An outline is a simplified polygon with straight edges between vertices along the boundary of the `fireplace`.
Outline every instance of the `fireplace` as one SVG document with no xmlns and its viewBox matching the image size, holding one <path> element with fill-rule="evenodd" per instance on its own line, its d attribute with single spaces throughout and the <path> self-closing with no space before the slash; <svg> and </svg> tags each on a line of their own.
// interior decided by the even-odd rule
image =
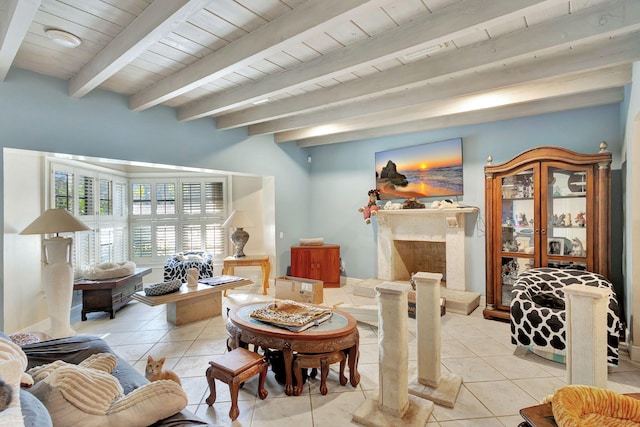
<svg viewBox="0 0 640 427">
<path fill-rule="evenodd" d="M 436 273 L 442 273 L 447 289 L 466 291 L 465 232 L 465 216 L 479 211 L 474 207 L 467 208 L 427 209 L 380 210 L 377 215 L 378 229 L 378 279 L 389 281 L 408 281 L 411 274 L 420 271 Z"/>
<path fill-rule="evenodd" d="M 400 262 L 395 264 L 394 280 L 399 280 L 408 281 L 413 273 L 424 272 L 438 273 L 442 274 L 442 284 L 444 285 L 446 281 L 446 255 L 445 242 L 415 241 L 394 240 L 395 250 L 399 257 Z"/>
</svg>

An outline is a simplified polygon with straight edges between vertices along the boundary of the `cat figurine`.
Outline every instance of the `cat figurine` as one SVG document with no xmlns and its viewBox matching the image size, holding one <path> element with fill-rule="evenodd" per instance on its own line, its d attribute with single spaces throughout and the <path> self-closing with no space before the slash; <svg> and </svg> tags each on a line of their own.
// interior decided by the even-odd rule
<svg viewBox="0 0 640 427">
<path fill-rule="evenodd" d="M 177 374 L 170 370 L 163 370 L 163 368 L 165 361 L 164 357 L 158 360 L 154 360 L 152 356 L 148 356 L 145 374 L 145 376 L 150 382 L 161 380 L 172 380 L 181 385 L 181 381 Z"/>
</svg>

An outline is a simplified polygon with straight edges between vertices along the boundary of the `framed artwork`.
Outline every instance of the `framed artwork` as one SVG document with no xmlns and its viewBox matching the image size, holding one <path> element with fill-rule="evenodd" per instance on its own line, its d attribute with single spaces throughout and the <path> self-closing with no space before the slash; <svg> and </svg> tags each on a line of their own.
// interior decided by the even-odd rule
<svg viewBox="0 0 640 427">
<path fill-rule="evenodd" d="M 462 137 L 448 140 L 394 149 L 375 153 L 375 166 L 376 186 L 380 191 L 380 200 L 404 199 L 428 197 L 459 196 L 463 194 Z"/>
<path fill-rule="evenodd" d="M 563 238 L 557 238 L 551 237 L 547 239 L 548 245 L 548 254 L 551 255 L 563 255 L 564 253 L 564 249 L 565 239 Z"/>
</svg>

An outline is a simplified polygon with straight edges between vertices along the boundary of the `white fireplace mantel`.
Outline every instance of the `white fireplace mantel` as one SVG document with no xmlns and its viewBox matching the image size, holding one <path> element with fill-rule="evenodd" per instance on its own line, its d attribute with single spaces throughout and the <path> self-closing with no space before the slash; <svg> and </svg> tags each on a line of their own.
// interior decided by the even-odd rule
<svg viewBox="0 0 640 427">
<path fill-rule="evenodd" d="M 398 279 L 395 272 L 396 266 L 403 263 L 395 246 L 394 241 L 444 242 L 446 250 L 446 288 L 462 291 L 466 290 L 465 245 L 465 216 L 479 212 L 478 207 L 459 207 L 461 208 L 427 209 L 379 210 L 377 214 L 378 230 L 378 279 L 393 281 Z"/>
</svg>

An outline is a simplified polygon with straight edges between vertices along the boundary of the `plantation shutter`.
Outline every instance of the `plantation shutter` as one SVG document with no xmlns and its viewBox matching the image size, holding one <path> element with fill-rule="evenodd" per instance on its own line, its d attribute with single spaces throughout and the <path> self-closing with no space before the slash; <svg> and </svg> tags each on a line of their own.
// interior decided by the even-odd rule
<svg viewBox="0 0 640 427">
<path fill-rule="evenodd" d="M 75 245 L 76 259 L 77 261 L 76 270 L 83 271 L 95 261 L 95 233 L 92 231 L 86 232 L 76 233 L 74 241 Z"/>
<path fill-rule="evenodd" d="M 128 227 L 123 226 L 113 228 L 114 243 L 113 248 L 113 260 L 116 262 L 124 261 L 129 259 L 128 254 Z"/>
<path fill-rule="evenodd" d="M 182 251 L 197 251 L 202 250 L 202 226 L 199 224 L 183 224 L 182 229 Z"/>
<path fill-rule="evenodd" d="M 176 252 L 176 225 L 158 225 L 155 232 L 156 234 L 156 256 L 170 256 Z"/>
<path fill-rule="evenodd" d="M 190 183 L 186 182 L 182 184 L 182 214 L 200 214 L 202 201 L 201 200 L 201 183 Z"/>
<path fill-rule="evenodd" d="M 114 217 L 126 219 L 127 213 L 127 188 L 125 183 L 117 182 L 114 186 L 113 209 L 113 213 Z"/>
<path fill-rule="evenodd" d="M 219 224 L 206 224 L 205 229 L 205 250 L 215 256 L 224 255 L 225 245 L 225 237 L 224 228 Z"/>
<path fill-rule="evenodd" d="M 108 228 L 103 228 L 99 230 L 99 238 L 100 243 L 99 247 L 100 253 L 100 263 L 113 262 L 113 239 L 114 237 L 113 228 Z"/>
<path fill-rule="evenodd" d="M 132 228 L 132 248 L 133 256 L 143 258 L 148 258 L 152 256 L 152 238 L 151 225 L 134 225 Z"/>
<path fill-rule="evenodd" d="M 224 211 L 224 201 L 223 182 L 206 182 L 205 185 L 205 198 L 206 214 L 220 213 Z"/>
<path fill-rule="evenodd" d="M 83 216 L 94 216 L 94 178 L 90 176 L 78 175 L 78 215 L 82 217 Z"/>
</svg>

